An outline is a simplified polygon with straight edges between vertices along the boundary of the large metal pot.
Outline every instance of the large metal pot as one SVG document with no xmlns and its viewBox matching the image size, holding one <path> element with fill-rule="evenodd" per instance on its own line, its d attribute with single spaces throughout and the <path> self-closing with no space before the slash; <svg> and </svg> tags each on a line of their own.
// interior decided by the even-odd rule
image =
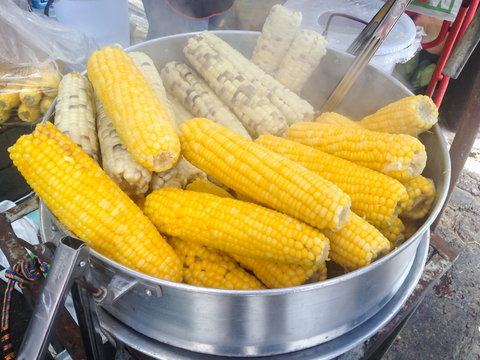
<svg viewBox="0 0 480 360">
<path fill-rule="evenodd" d="M 427 236 L 429 226 L 436 217 L 446 197 L 449 179 L 449 160 L 446 145 L 437 125 L 432 131 L 422 135 L 421 140 L 426 146 L 429 160 L 424 174 L 434 179 L 438 191 L 433 210 L 417 233 L 393 252 L 364 268 L 323 282 L 282 289 L 255 291 L 235 291 L 204 288 L 175 283 L 140 274 L 91 251 L 91 261 L 96 285 L 106 287 L 109 291 L 101 306 L 114 317 L 138 332 L 160 342 L 197 352 L 229 356 L 255 356 L 285 353 L 312 347 L 345 334 L 377 313 L 398 292 L 410 270 L 421 239 Z M 362 74 L 348 95 L 339 111 L 355 119 L 372 112 L 378 108 L 402 97 L 411 95 L 410 91 L 394 78 L 370 66 Z M 307 85 L 303 94 L 318 110 L 353 60 L 351 56 L 330 49 Z M 183 34 L 149 41 L 132 47 L 126 51 L 144 51 L 154 60 L 159 69 L 172 60 L 186 62 L 181 49 L 190 34 Z M 249 32 L 227 31 L 218 34 L 246 55 L 250 55 L 258 33 Z M 42 205 L 41 217 L 43 238 L 48 241 L 62 236 L 61 228 Z M 385 320 L 395 314 L 388 313 Z"/>
</svg>

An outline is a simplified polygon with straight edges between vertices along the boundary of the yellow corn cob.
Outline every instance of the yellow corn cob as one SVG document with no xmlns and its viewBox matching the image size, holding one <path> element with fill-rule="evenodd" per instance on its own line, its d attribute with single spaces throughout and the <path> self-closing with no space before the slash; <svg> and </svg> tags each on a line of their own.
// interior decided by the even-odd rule
<svg viewBox="0 0 480 360">
<path fill-rule="evenodd" d="M 396 134 L 405 134 L 415 136 L 430 129 L 438 120 L 438 110 L 435 104 L 430 97 L 423 95 L 417 95 L 403 98 L 380 109 L 373 114 L 365 117 L 360 121 L 360 125 L 367 129 Z"/>
<path fill-rule="evenodd" d="M 282 60 L 275 74 L 275 79 L 297 94 L 299 94 L 315 69 L 316 69 L 326 52 L 327 43 L 324 37 L 318 33 L 312 30 L 305 29 L 296 35 L 288 50 Z"/>
<path fill-rule="evenodd" d="M 253 290 L 265 289 L 265 287 L 260 281 L 240 267 L 236 261 L 226 254 L 214 249 L 201 245 L 175 238 L 170 238 L 169 242 L 180 259 L 183 264 L 183 281 L 191 285 L 222 289 Z"/>
<path fill-rule="evenodd" d="M 321 264 L 320 264 L 316 272 L 308 279 L 307 279 L 306 283 L 310 283 L 324 281 L 328 279 L 328 272 L 327 263 L 325 262 Z"/>
<path fill-rule="evenodd" d="M 351 210 L 363 217 L 375 226 L 386 226 L 392 222 L 398 211 L 397 205 L 408 198 L 406 189 L 400 182 L 381 173 L 364 167 L 338 157 L 328 154 L 309 146 L 289 140 L 269 135 L 261 135 L 255 142 L 291 160 L 320 175 L 327 180 L 332 182 L 345 192 L 351 199 Z"/>
<path fill-rule="evenodd" d="M 144 53 L 140 52 L 130 52 L 128 54 L 135 64 L 138 69 L 154 91 L 161 104 L 163 104 L 170 120 L 175 129 L 178 130 L 178 126 L 184 121 L 177 119 L 177 114 L 166 91 L 160 75 L 155 66 L 152 59 Z M 191 164 L 181 156 L 172 168 L 161 172 L 153 172 L 151 180 L 150 189 L 153 190 L 168 186 L 181 188 L 185 188 L 186 184 L 197 178 L 206 178 L 206 174 Z"/>
<path fill-rule="evenodd" d="M 142 52 L 129 52 L 128 54 L 134 63 L 137 68 L 154 91 L 161 104 L 163 105 L 167 114 L 175 129 L 178 129 L 178 124 L 176 120 L 176 116 L 172 106 L 168 97 L 163 83 L 159 73 L 152 59 L 146 54 Z"/>
<path fill-rule="evenodd" d="M 286 132 L 286 138 L 308 145 L 358 164 L 386 174 L 398 180 L 404 180 L 412 178 L 420 174 L 426 165 L 426 155 L 425 146 L 417 139 L 411 136 L 377 132 L 364 129 L 312 122 L 305 122 L 292 125 Z"/>
<path fill-rule="evenodd" d="M 18 106 L 17 114 L 19 118 L 23 121 L 28 122 L 33 122 L 37 121 L 40 117 L 41 114 L 39 106 L 29 106 L 24 103 L 21 103 L 19 107 Z"/>
<path fill-rule="evenodd" d="M 43 96 L 43 97 L 40 103 L 40 110 L 42 114 L 45 114 L 48 110 L 53 102 L 54 98 L 46 96 Z"/>
<path fill-rule="evenodd" d="M 180 128 L 183 154 L 187 159 L 226 186 L 253 199 L 258 202 L 297 218 L 317 228 L 339 228 L 344 224 L 346 214 L 350 206 L 350 198 L 335 185 L 300 165 L 275 153 L 270 150 L 247 139 L 207 119 L 196 118 L 183 123 Z"/>
<path fill-rule="evenodd" d="M 247 131 L 240 121 L 232 112 L 215 94 L 201 78 L 195 74 L 193 70 L 186 65 L 175 62 L 170 62 L 162 69 L 161 73 L 162 79 L 169 92 L 179 99 L 186 108 L 193 114 L 198 117 L 204 117 L 216 122 L 249 139 L 251 138 Z"/>
<path fill-rule="evenodd" d="M 9 118 L 11 114 L 11 110 L 8 110 L 0 109 L 0 124 L 6 122 Z"/>
<path fill-rule="evenodd" d="M 272 104 L 278 108 L 284 116 L 289 124 L 297 122 L 308 121 L 313 120 L 314 112 L 312 105 L 287 88 L 273 77 L 265 72 L 246 58 L 239 52 L 215 35 L 206 31 L 197 36 L 204 39 L 217 53 L 219 56 L 223 57 L 241 71 L 241 75 L 246 77 L 262 94 L 270 100 Z"/>
<path fill-rule="evenodd" d="M 296 286 L 303 284 L 325 267 L 325 261 L 318 265 L 308 266 L 304 266 L 293 264 L 283 263 L 265 260 L 251 258 L 235 255 L 232 257 L 239 262 L 244 267 L 254 273 L 257 278 L 269 288 L 282 288 Z"/>
<path fill-rule="evenodd" d="M 303 223 L 288 216 L 267 208 L 238 200 L 221 197 L 209 194 L 171 188 L 164 188 L 153 192 L 146 197 L 144 208 L 145 213 L 162 233 L 188 241 L 204 245 L 232 254 L 256 258 L 295 263 L 305 265 L 314 265 L 324 261 L 328 253 L 328 241 L 321 232 Z"/>
<path fill-rule="evenodd" d="M 271 9 L 263 25 L 262 31 L 257 40 L 255 48 L 252 55 L 252 61 L 267 73 L 274 74 L 285 56 L 290 45 L 293 40 L 302 20 L 302 13 L 298 11 L 292 10 L 279 4 L 275 4 Z"/>
<path fill-rule="evenodd" d="M 161 172 L 156 172 L 152 174 L 152 179 L 150 185 L 150 190 L 157 190 L 164 187 L 173 187 L 177 188 L 184 189 L 188 184 L 196 179 L 206 179 L 206 175 L 204 172 L 193 165 L 182 156 L 180 156 L 179 160 L 171 169 Z"/>
<path fill-rule="evenodd" d="M 348 118 L 340 114 L 333 112 L 325 112 L 315 119 L 316 122 L 323 123 L 338 125 L 343 126 L 350 126 L 360 128 L 362 128 L 360 124 L 358 122 L 351 120 Z"/>
<path fill-rule="evenodd" d="M 174 281 L 181 281 L 182 277 L 181 263 L 173 250 L 137 206 L 128 197 L 102 170 L 89 156 L 50 123 L 37 125 L 32 134 L 23 136 L 9 150 L 11 159 L 30 185 L 64 226 L 94 249 L 113 260 L 140 272 Z"/>
<path fill-rule="evenodd" d="M 208 193 L 222 197 L 229 198 L 234 198 L 231 194 L 222 188 L 207 180 L 203 179 L 197 179 L 187 185 L 185 189 L 188 190 L 192 191 Z"/>
<path fill-rule="evenodd" d="M 44 70 L 41 75 L 41 89 L 44 96 L 52 98 L 57 97 L 58 89 L 61 79 L 61 76 L 59 72 L 55 70 Z"/>
<path fill-rule="evenodd" d="M 396 245 L 396 244 L 400 244 L 405 238 L 404 234 L 405 228 L 405 227 L 401 219 L 397 217 L 395 217 L 395 218 L 391 225 L 386 227 L 377 227 L 378 230 L 391 242 Z"/>
<path fill-rule="evenodd" d="M 129 196 L 136 199 L 143 196 L 148 191 L 152 173 L 138 163 L 128 151 L 119 136 L 112 124 L 98 98 L 96 104 L 98 138 L 101 151 L 102 165 L 103 169 L 112 180 Z"/>
<path fill-rule="evenodd" d="M 241 265 L 250 270 L 265 284 L 270 288 L 280 288 L 300 285 L 316 277 L 318 282 L 326 276 L 326 267 L 325 263 L 308 267 L 294 264 L 290 264 L 238 256 L 233 256 Z M 207 193 L 227 198 L 233 198 L 233 196 L 223 189 L 216 185 L 208 181 L 198 179 L 187 186 L 187 190 Z"/>
<path fill-rule="evenodd" d="M 139 163 L 150 171 L 164 171 L 170 169 L 178 160 L 180 149 L 179 140 L 173 125 L 166 112 L 153 90 L 137 68 L 129 56 L 121 50 L 110 47 L 106 47 L 99 51 L 95 51 L 89 58 L 87 68 L 88 76 L 94 87 L 96 93 L 118 133 L 130 152 Z"/>
<path fill-rule="evenodd" d="M 8 88 L 0 88 L 0 110 L 2 110 L 6 111 L 11 109 L 17 106 L 20 102 L 19 91 L 14 89 L 11 89 L 7 87 Z"/>
<path fill-rule="evenodd" d="M 98 153 L 98 140 L 96 128 L 95 109 L 95 101 L 93 93 L 93 89 L 86 77 L 76 72 L 72 72 L 64 76 L 59 85 L 57 101 L 55 107 L 55 126 L 70 138 L 74 143 L 80 146 L 83 150 L 97 162 L 99 158 Z"/>
<path fill-rule="evenodd" d="M 242 72 L 220 55 L 206 42 L 197 36 L 189 38 L 184 49 L 185 55 L 195 69 L 200 73 L 217 95 L 238 117 L 244 126 L 253 137 L 266 133 L 279 134 L 283 133 L 287 126 L 287 121 L 283 115 L 247 78 L 243 76 Z"/>
<path fill-rule="evenodd" d="M 42 97 L 41 86 L 39 85 L 26 85 L 24 86 L 23 86 L 20 92 L 19 97 L 22 103 L 28 106 L 32 107 L 38 105 L 39 105 L 40 102 Z"/>
<path fill-rule="evenodd" d="M 338 264 L 349 270 L 354 270 L 360 268 L 369 264 L 379 256 L 383 255 L 391 250 L 391 243 L 373 226 L 354 213 L 350 212 L 346 223 L 339 231 L 332 231 L 328 229 L 321 230 L 330 241 L 330 250 L 329 257 Z"/>
<path fill-rule="evenodd" d="M 433 180 L 420 175 L 404 183 L 405 186 L 408 193 L 408 200 L 404 202 L 400 203 L 400 216 L 409 219 L 420 219 L 427 215 L 431 208 L 435 197 L 435 186 Z"/>
</svg>

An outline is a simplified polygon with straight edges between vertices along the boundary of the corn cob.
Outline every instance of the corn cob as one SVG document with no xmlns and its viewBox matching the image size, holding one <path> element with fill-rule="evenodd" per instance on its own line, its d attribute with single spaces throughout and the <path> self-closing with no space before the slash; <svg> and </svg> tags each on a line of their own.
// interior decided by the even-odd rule
<svg viewBox="0 0 480 360">
<path fill-rule="evenodd" d="M 97 98 L 96 105 L 98 136 L 101 151 L 102 167 L 107 174 L 126 194 L 135 199 L 141 197 L 148 191 L 152 173 L 148 170 L 136 162 L 136 161 L 126 148 L 112 124 L 99 100 Z"/>
<path fill-rule="evenodd" d="M 397 217 L 395 217 L 395 218 L 391 225 L 390 226 L 382 227 L 377 227 L 377 228 L 388 240 L 394 244 L 398 244 L 405 240 L 404 231 L 405 231 L 405 227 L 401 219 Z"/>
<path fill-rule="evenodd" d="M 102 170 L 89 156 L 50 123 L 37 125 L 32 134 L 23 136 L 9 150 L 11 159 L 33 189 L 45 202 L 48 207 L 65 227 L 97 251 L 113 260 L 140 272 L 174 281 L 181 281 L 182 277 L 181 263 L 171 247 L 134 203 L 128 197 Z"/>
<path fill-rule="evenodd" d="M 241 265 L 250 270 L 265 284 L 270 288 L 280 288 L 300 285 L 315 277 L 321 279 L 326 278 L 326 267 L 325 263 L 307 267 L 304 266 L 257 259 L 239 256 L 233 256 Z M 207 193 L 227 198 L 233 198 L 233 196 L 223 189 L 213 183 L 203 180 L 196 180 L 187 186 L 187 190 Z"/>
<path fill-rule="evenodd" d="M 173 187 L 183 189 L 191 182 L 197 179 L 206 179 L 206 175 L 204 172 L 193 165 L 182 156 L 180 156 L 178 162 L 170 169 L 163 172 L 157 172 L 153 173 L 150 185 L 150 190 L 157 190 L 164 187 Z"/>
<path fill-rule="evenodd" d="M 318 175 L 262 146 L 255 143 L 207 119 L 196 118 L 183 123 L 180 128 L 183 154 L 187 159 L 226 186 L 251 198 L 260 203 L 299 219 L 317 228 L 339 228 L 344 224 L 346 214 L 350 206 L 350 198 L 336 186 Z"/>
<path fill-rule="evenodd" d="M 21 103 L 17 110 L 17 114 L 19 118 L 23 121 L 28 122 L 33 122 L 37 121 L 40 117 L 41 114 L 39 106 L 29 106 L 24 103 Z"/>
<path fill-rule="evenodd" d="M 87 71 L 96 93 L 119 135 L 129 151 L 140 164 L 151 171 L 164 171 L 170 169 L 178 160 L 180 149 L 179 140 L 173 125 L 166 112 L 153 90 L 137 68 L 129 56 L 121 50 L 110 47 L 106 47 L 99 51 L 95 51 L 88 60 Z"/>
<path fill-rule="evenodd" d="M 175 129 L 178 131 L 178 126 L 183 122 L 177 119 L 177 115 L 164 87 L 161 77 L 155 66 L 152 59 L 144 53 L 140 52 L 130 52 L 128 54 L 138 69 L 154 91 L 160 103 L 164 105 L 167 114 Z M 191 164 L 181 156 L 172 168 L 161 172 L 153 172 L 151 180 L 150 189 L 155 190 L 167 186 L 183 188 L 193 179 L 201 177 L 206 179 L 206 174 Z"/>
<path fill-rule="evenodd" d="M 404 183 L 405 186 L 408 193 L 408 200 L 404 202 L 400 203 L 400 216 L 407 219 L 420 219 L 427 215 L 431 208 L 435 197 L 435 186 L 433 180 L 420 175 Z"/>
<path fill-rule="evenodd" d="M 194 117 L 183 105 L 180 101 L 171 94 L 167 92 L 167 97 L 169 100 L 175 115 L 175 121 L 177 125 L 178 126 L 179 126 L 184 122 L 193 118 Z"/>
<path fill-rule="evenodd" d="M 398 180 L 407 180 L 419 175 L 423 170 L 426 164 L 426 157 L 425 146 L 417 139 L 411 136 L 376 132 L 364 129 L 318 123 L 305 122 L 292 125 L 286 132 L 286 138 L 308 145 L 358 164 L 386 174 Z"/>
<path fill-rule="evenodd" d="M 283 133 L 287 126 L 286 119 L 278 109 L 248 80 L 243 76 L 241 72 L 237 69 L 223 57 L 216 53 L 206 41 L 199 41 L 198 36 L 190 37 L 184 49 L 185 55 L 192 65 L 203 77 L 214 91 L 222 100 L 238 117 L 244 126 L 253 137 L 266 133 L 279 134 Z"/>
<path fill-rule="evenodd" d="M 218 196 L 228 198 L 234 198 L 231 194 L 222 188 L 207 180 L 203 179 L 197 179 L 187 185 L 185 189 L 187 190 L 199 192 L 209 193 Z"/>
<path fill-rule="evenodd" d="M 149 56 L 142 52 L 129 52 L 128 54 L 134 63 L 137 68 L 154 91 L 156 95 L 160 102 L 164 107 L 170 120 L 175 128 L 178 129 L 178 125 L 175 119 L 176 116 L 168 98 L 165 88 L 159 73 L 153 61 Z"/>
<path fill-rule="evenodd" d="M 327 263 L 325 262 L 321 264 L 320 264 L 317 270 L 305 283 L 310 283 L 324 281 L 328 279 L 328 272 Z"/>
<path fill-rule="evenodd" d="M 321 230 L 330 241 L 330 250 L 329 257 L 338 264 L 349 270 L 354 270 L 360 268 L 369 264 L 378 257 L 390 251 L 391 249 L 391 244 L 375 227 L 354 213 L 350 212 L 346 223 L 339 231 L 332 231 L 328 229 Z"/>
<path fill-rule="evenodd" d="M 311 266 L 304 266 L 293 264 L 283 263 L 265 260 L 251 258 L 233 255 L 233 258 L 239 262 L 243 267 L 253 272 L 257 278 L 269 288 L 282 288 L 302 285 L 315 275 L 317 272 L 325 267 L 325 262 Z"/>
<path fill-rule="evenodd" d="M 302 13 L 298 11 L 292 10 L 279 4 L 275 4 L 271 9 L 263 25 L 262 31 L 257 40 L 255 49 L 254 49 L 251 60 L 262 69 L 266 72 L 273 75 L 279 66 L 282 60 L 285 56 L 290 45 L 293 40 L 302 20 Z"/>
<path fill-rule="evenodd" d="M 41 75 L 41 90 L 44 96 L 52 98 L 57 97 L 58 89 L 61 79 L 61 76 L 58 71 L 54 70 L 44 70 Z"/>
<path fill-rule="evenodd" d="M 260 281 L 240 267 L 238 263 L 229 256 L 215 249 L 208 248 L 206 246 L 184 241 L 177 238 L 171 238 L 169 242 L 180 259 L 183 264 L 183 281 L 187 284 L 212 288 L 246 290 L 256 290 L 265 289 L 265 287 Z"/>
<path fill-rule="evenodd" d="M 0 88 L 0 110 L 6 110 L 4 111 L 10 110 L 15 107 L 19 105 L 20 101 L 19 91 L 15 89 L 12 89 L 7 87 L 5 88 Z"/>
<path fill-rule="evenodd" d="M 6 122 L 8 120 L 10 116 L 12 111 L 10 110 L 8 110 L 0 109 L 0 124 Z"/>
<path fill-rule="evenodd" d="M 177 98 L 181 100 L 183 105 L 193 114 L 198 117 L 204 117 L 216 122 L 245 137 L 251 139 L 250 135 L 237 117 L 232 112 L 215 94 L 201 78 L 195 74 L 187 65 L 174 62 L 170 62 L 162 69 L 161 73 L 162 79 L 169 91 Z"/>
<path fill-rule="evenodd" d="M 42 114 L 45 114 L 53 103 L 54 98 L 47 96 L 43 96 L 43 97 L 40 103 L 40 110 Z"/>
<path fill-rule="evenodd" d="M 333 112 L 324 112 L 314 120 L 317 122 L 322 123 L 332 124 L 342 126 L 349 126 L 358 128 L 362 128 L 362 126 L 358 122 L 351 120 L 348 118 L 340 114 Z"/>
<path fill-rule="evenodd" d="M 360 125 L 369 130 L 380 131 L 395 134 L 405 134 L 415 136 L 430 129 L 438 120 L 438 110 L 435 104 L 430 97 L 423 95 L 417 95 L 403 98 L 380 109 L 372 115 L 367 116 L 360 120 Z"/>
<path fill-rule="evenodd" d="M 323 262 L 328 254 L 328 242 L 323 234 L 317 230 L 303 223 L 288 216 L 261 206 L 233 199 L 224 198 L 209 194 L 171 188 L 164 188 L 153 192 L 146 197 L 144 208 L 145 213 L 162 233 L 188 241 L 200 244 L 233 254 L 255 258 L 295 263 L 310 266 Z"/>
<path fill-rule="evenodd" d="M 203 42 L 207 42 L 216 52 L 219 56 L 224 58 L 232 64 L 237 69 L 241 69 L 241 75 L 251 82 L 261 93 L 265 97 L 269 99 L 273 105 L 277 107 L 285 117 L 288 124 L 305 121 L 309 121 L 313 120 L 314 112 L 312 105 L 287 88 L 274 78 L 265 72 L 246 58 L 239 52 L 215 35 L 208 32 L 204 32 L 197 36 L 197 40 L 203 38 Z"/>
<path fill-rule="evenodd" d="M 324 37 L 318 33 L 312 30 L 304 29 L 295 37 L 279 66 L 275 74 L 275 79 L 284 85 L 295 93 L 299 94 L 315 69 L 316 69 L 326 52 L 327 43 Z"/>
<path fill-rule="evenodd" d="M 293 161 L 318 174 L 327 180 L 332 182 L 345 192 L 351 199 L 351 210 L 363 217 L 375 226 L 388 226 L 399 211 L 396 205 L 408 198 L 406 189 L 400 182 L 376 171 L 372 170 L 335 156 L 323 152 L 315 148 L 292 141 L 270 135 L 261 135 L 255 142 Z"/>
<path fill-rule="evenodd" d="M 95 110 L 95 101 L 92 86 L 85 76 L 75 72 L 64 75 L 60 83 L 57 100 L 55 107 L 55 126 L 70 138 L 74 143 L 80 146 L 83 150 L 97 162 L 99 161 L 98 151 L 99 151 L 96 127 Z"/>
</svg>

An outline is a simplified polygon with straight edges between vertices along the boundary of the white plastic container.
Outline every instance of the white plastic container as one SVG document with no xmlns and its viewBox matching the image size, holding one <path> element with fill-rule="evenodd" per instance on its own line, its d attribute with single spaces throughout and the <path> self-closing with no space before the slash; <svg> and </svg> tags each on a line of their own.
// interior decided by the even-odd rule
<svg viewBox="0 0 480 360">
<path fill-rule="evenodd" d="M 130 37 L 128 13 L 128 0 L 55 0 L 54 5 L 56 16 L 59 22 L 65 25 L 79 30 L 89 37 L 94 38 L 100 47 L 117 43 L 125 47 L 130 46 Z"/>
<path fill-rule="evenodd" d="M 368 23 L 382 6 L 384 2 L 379 0 L 289 0 L 285 2 L 286 7 L 303 12 L 303 18 L 301 28 L 314 30 L 320 33 L 324 32 L 330 18 L 330 23 L 326 35 L 329 46 L 337 50 L 345 51 L 365 26 L 360 22 L 333 14 L 343 14 L 360 19 Z M 384 71 L 391 74 L 396 64 L 405 62 L 412 58 L 419 49 L 421 37 L 417 33 L 415 24 L 407 15 L 403 14 L 369 63 Z"/>
</svg>

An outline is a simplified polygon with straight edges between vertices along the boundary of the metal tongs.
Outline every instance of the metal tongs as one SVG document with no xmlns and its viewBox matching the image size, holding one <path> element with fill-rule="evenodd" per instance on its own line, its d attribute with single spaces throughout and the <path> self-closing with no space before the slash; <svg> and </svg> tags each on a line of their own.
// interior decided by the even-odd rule
<svg viewBox="0 0 480 360">
<path fill-rule="evenodd" d="M 346 51 L 356 57 L 344 76 L 323 106 L 322 112 L 335 111 L 360 74 L 367 65 L 385 39 L 391 30 L 412 0 L 387 0 L 385 4 L 377 13 L 352 43 Z"/>
</svg>

